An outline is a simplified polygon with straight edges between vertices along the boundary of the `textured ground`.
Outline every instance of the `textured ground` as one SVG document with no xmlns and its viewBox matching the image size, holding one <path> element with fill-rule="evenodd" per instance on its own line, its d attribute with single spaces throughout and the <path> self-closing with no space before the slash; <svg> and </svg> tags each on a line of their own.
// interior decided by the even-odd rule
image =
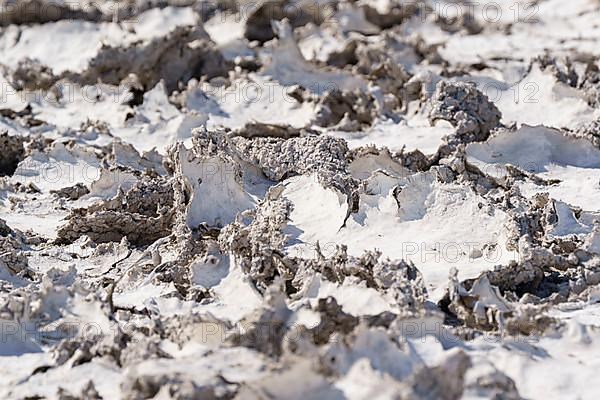
<svg viewBox="0 0 600 400">
<path fill-rule="evenodd" d="M 327 0 L 93 1 L 2 0 L 0 14 L 0 399 L 13 399 L 596 399 L 600 391 L 600 110 L 600 4 L 598 0 L 479 1 Z"/>
</svg>

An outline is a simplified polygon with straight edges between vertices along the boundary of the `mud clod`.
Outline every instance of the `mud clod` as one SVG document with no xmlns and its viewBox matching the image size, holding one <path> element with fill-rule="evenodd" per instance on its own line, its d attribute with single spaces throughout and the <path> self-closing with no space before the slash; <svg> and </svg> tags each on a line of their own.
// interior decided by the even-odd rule
<svg viewBox="0 0 600 400">
<path fill-rule="evenodd" d="M 439 120 L 449 121 L 456 129 L 456 133 L 449 140 L 450 144 L 466 143 L 485 140 L 489 135 L 490 131 L 499 125 L 501 117 L 501 113 L 494 104 L 490 102 L 486 95 L 479 91 L 474 85 L 469 83 L 440 81 L 432 98 L 432 108 L 429 114 L 429 119 L 432 124 Z"/>
</svg>

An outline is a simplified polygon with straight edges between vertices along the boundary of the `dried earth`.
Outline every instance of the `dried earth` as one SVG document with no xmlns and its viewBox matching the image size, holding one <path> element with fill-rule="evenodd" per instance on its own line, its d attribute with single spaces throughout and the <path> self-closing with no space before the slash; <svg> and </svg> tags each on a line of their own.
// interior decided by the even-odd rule
<svg viewBox="0 0 600 400">
<path fill-rule="evenodd" d="M 74 2 L 31 0 L 1 2 L 0 22 L 0 399 L 446 399 L 596 399 L 600 390 L 600 198 L 600 4 L 599 0 L 482 2 L 410 1 L 230 1 L 154 0 Z"/>
</svg>

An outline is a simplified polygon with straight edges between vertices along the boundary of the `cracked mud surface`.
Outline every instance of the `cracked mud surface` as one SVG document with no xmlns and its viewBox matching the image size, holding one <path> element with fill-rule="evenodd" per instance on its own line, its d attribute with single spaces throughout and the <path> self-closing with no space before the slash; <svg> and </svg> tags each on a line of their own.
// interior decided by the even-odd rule
<svg viewBox="0 0 600 400">
<path fill-rule="evenodd" d="M 0 2 L 0 394 L 1 399 L 545 399 L 596 399 L 600 389 L 596 375 L 600 358 L 600 37 L 600 2 L 594 0 L 514 2 L 378 1 L 195 1 L 57 2 L 29 0 Z"/>
</svg>

